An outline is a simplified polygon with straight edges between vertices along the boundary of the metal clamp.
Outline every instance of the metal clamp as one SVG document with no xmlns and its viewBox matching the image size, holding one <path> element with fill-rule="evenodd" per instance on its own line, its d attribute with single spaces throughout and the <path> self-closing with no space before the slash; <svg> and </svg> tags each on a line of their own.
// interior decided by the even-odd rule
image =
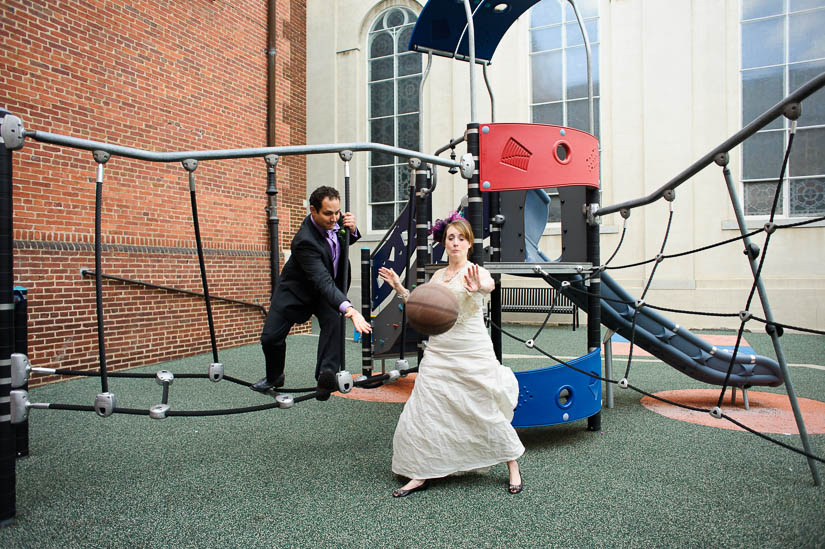
<svg viewBox="0 0 825 549">
<path fill-rule="evenodd" d="M 473 176 L 475 169 L 475 162 L 472 153 L 466 153 L 461 156 L 459 163 L 460 167 L 461 176 L 463 179 L 470 180 Z"/>
<path fill-rule="evenodd" d="M 95 400 L 94 407 L 97 414 L 101 417 L 110 417 L 116 406 L 116 399 L 114 393 L 108 392 L 104 392 L 97 395 Z"/>
<path fill-rule="evenodd" d="M 336 373 L 336 378 L 338 385 L 338 390 L 344 394 L 348 393 L 352 390 L 353 386 L 353 379 L 352 374 L 348 371 L 344 370 Z"/>
<path fill-rule="evenodd" d="M 208 376 L 211 381 L 215 382 L 222 381 L 224 374 L 224 367 L 222 363 L 212 363 L 209 368 Z"/>
<path fill-rule="evenodd" d="M 0 135 L 4 144 L 7 149 L 12 151 L 21 149 L 24 145 L 25 139 L 25 132 L 22 120 L 18 117 L 7 113 L 0 121 Z"/>
<path fill-rule="evenodd" d="M 387 384 L 396 382 L 401 377 L 400 372 L 399 370 L 391 370 L 388 374 L 388 379 L 383 383 Z"/>
<path fill-rule="evenodd" d="M 277 394 L 275 398 L 279 408 L 291 408 L 294 404 L 294 399 L 291 395 L 285 394 Z"/>
<path fill-rule="evenodd" d="M 31 370 L 31 366 L 27 355 L 20 353 L 12 353 L 10 358 L 11 360 L 11 382 L 12 388 L 18 388 L 24 386 L 28 381 Z"/>
<path fill-rule="evenodd" d="M 28 397 L 28 392 L 24 390 L 12 390 L 10 393 L 10 406 L 11 424 L 19 424 L 25 422 L 28 418 L 28 411 L 30 404 Z"/>
<path fill-rule="evenodd" d="M 167 413 L 170 409 L 170 405 L 166 404 L 158 404 L 151 407 L 149 411 L 151 419 L 164 419 L 167 417 Z"/>
</svg>

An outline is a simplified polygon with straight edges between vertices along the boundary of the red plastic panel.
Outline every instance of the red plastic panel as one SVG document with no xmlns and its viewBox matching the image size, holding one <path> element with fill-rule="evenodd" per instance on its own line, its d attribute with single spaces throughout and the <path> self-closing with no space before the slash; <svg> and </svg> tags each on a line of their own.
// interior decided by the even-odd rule
<svg viewBox="0 0 825 549">
<path fill-rule="evenodd" d="M 497 191 L 584 185 L 599 188 L 599 162 L 598 141 L 592 134 L 576 129 L 550 125 L 519 123 L 492 123 L 479 125 L 479 144 L 480 150 L 479 173 L 482 191 Z"/>
</svg>

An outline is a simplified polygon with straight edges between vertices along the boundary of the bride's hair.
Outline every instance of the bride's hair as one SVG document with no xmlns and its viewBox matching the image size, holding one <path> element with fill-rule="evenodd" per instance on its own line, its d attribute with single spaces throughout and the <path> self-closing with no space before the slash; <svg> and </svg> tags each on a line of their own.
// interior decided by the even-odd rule
<svg viewBox="0 0 825 549">
<path fill-rule="evenodd" d="M 446 247 L 445 242 L 446 242 L 447 230 L 451 227 L 455 228 L 461 236 L 462 235 L 470 244 L 467 253 L 469 259 L 472 255 L 474 239 L 472 228 L 469 222 L 463 218 L 458 218 L 449 222 L 444 228 L 441 240 L 441 244 Z"/>
</svg>

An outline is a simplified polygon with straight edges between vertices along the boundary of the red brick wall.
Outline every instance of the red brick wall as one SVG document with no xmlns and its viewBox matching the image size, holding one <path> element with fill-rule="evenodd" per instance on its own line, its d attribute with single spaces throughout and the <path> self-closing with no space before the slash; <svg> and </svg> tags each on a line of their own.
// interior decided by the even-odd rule
<svg viewBox="0 0 825 549">
<path fill-rule="evenodd" d="M 155 151 L 175 151 L 266 146 L 267 0 L 165 2 L 148 0 L 137 3 L 96 0 L 5 0 L 0 5 L 0 83 L 0 105 L 21 118 L 27 128 Z M 29 289 L 29 355 L 34 366 L 81 369 L 98 368 L 94 277 L 81 277 L 80 268 L 94 269 L 95 164 L 90 153 L 28 140 L 14 156 L 14 192 L 15 283 Z M 105 165 L 103 196 L 103 273 L 201 292 L 187 175 L 179 164 L 157 164 L 114 157 Z M 269 251 L 266 221 L 266 165 L 262 158 L 231 161 L 201 161 L 195 172 L 199 215 L 210 293 L 269 306 Z M 103 289 L 107 363 L 114 370 L 211 351 L 204 299 L 105 280 Z M 278 0 L 276 145 L 305 144 L 305 1 Z M 277 172 L 281 246 L 284 250 L 305 213 L 306 171 L 303 157 L 282 158 Z M 257 341 L 264 317 L 259 308 L 216 302 L 212 303 L 219 349 Z"/>
</svg>

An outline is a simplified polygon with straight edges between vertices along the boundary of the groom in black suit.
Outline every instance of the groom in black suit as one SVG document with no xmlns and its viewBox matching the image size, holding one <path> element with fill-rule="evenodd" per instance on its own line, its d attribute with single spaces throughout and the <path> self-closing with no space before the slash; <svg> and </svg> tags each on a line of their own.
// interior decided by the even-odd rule
<svg viewBox="0 0 825 549">
<path fill-rule="evenodd" d="M 332 187 L 322 186 L 313 191 L 310 197 L 310 214 L 305 218 L 291 243 L 291 256 L 282 269 L 280 280 L 273 296 L 261 337 L 266 366 L 266 376 L 251 386 L 253 390 L 264 392 L 284 385 L 285 375 L 286 338 L 293 324 L 306 322 L 314 314 L 318 319 L 321 331 L 318 345 L 315 376 L 321 387 L 330 388 L 335 384 L 335 373 L 339 371 L 341 360 L 342 323 L 339 314 L 351 319 L 355 329 L 362 333 L 369 333 L 372 327 L 347 299 L 344 277 L 349 282 L 349 264 L 341 265 L 345 241 L 343 231 L 350 230 L 350 244 L 360 239 L 353 213 L 347 212 L 341 215 L 339 192 Z"/>
</svg>

